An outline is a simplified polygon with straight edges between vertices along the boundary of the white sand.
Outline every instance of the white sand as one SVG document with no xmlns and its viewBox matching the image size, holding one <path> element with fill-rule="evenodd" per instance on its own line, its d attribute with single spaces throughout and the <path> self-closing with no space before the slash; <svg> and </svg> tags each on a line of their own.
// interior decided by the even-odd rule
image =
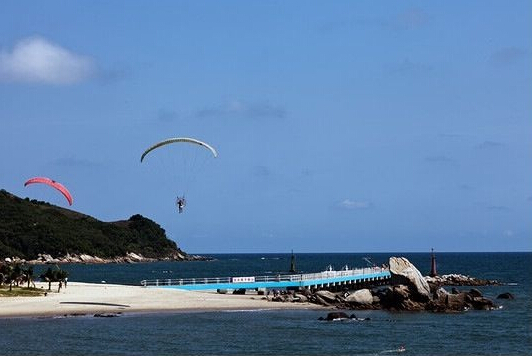
<svg viewBox="0 0 532 356">
<path fill-rule="evenodd" d="M 0 297 L 0 317 L 37 316 L 106 313 L 152 312 L 220 310 L 282 309 L 317 309 L 321 307 L 312 304 L 304 303 L 290 303 L 274 302 L 263 299 L 265 296 L 255 295 L 244 295 L 220 294 L 211 291 L 205 292 L 188 291 L 175 289 L 151 288 L 146 288 L 139 286 L 131 286 L 107 284 L 96 284 L 73 282 L 69 281 L 67 288 L 63 288 L 57 293 L 57 283 L 53 283 L 51 292 L 48 292 L 47 296 L 29 297 Z M 49 288 L 47 283 L 37 283 L 37 287 Z"/>
</svg>

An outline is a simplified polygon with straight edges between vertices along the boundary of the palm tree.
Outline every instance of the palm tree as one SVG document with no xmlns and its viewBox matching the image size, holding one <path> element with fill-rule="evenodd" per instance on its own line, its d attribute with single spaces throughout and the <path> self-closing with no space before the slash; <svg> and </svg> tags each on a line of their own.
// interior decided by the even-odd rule
<svg viewBox="0 0 532 356">
<path fill-rule="evenodd" d="M 19 285 L 23 277 L 23 271 L 21 265 L 18 263 L 16 263 L 13 268 L 11 278 L 13 283 L 14 282 L 18 288 Z"/>
<path fill-rule="evenodd" d="M 33 283 L 33 275 L 34 273 L 33 266 L 29 266 L 28 268 L 23 269 L 22 273 L 23 275 L 23 280 L 27 282 L 27 287 L 30 288 L 30 283 Z"/>
<path fill-rule="evenodd" d="M 51 291 L 51 286 L 52 282 L 55 282 L 55 274 L 51 267 L 48 267 L 48 269 L 38 277 L 41 279 L 49 283 L 49 287 L 48 290 Z"/>
<path fill-rule="evenodd" d="M 12 280 L 13 273 L 13 266 L 10 264 L 3 264 L 0 269 L 2 277 L 2 284 L 6 284 L 9 283 L 10 287 L 10 292 L 12 289 L 13 278 Z"/>
<path fill-rule="evenodd" d="M 0 264 L 0 285 L 2 285 L 6 283 L 7 281 L 7 277 L 9 273 L 8 266 L 7 264 Z"/>
<path fill-rule="evenodd" d="M 68 272 L 64 270 L 60 269 L 56 264 L 56 268 L 54 271 L 50 266 L 44 273 L 40 275 L 40 279 L 41 279 L 49 283 L 49 287 L 48 290 L 51 291 L 51 286 L 52 282 L 59 282 L 64 283 L 65 280 L 68 276 Z"/>
</svg>

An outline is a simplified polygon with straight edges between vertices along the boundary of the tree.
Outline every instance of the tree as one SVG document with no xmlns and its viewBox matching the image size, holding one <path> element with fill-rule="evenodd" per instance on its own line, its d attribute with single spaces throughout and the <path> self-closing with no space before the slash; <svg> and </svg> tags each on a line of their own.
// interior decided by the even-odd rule
<svg viewBox="0 0 532 356">
<path fill-rule="evenodd" d="M 22 277 L 22 270 L 20 264 L 14 264 L 16 265 L 8 264 L 2 264 L 0 267 L 0 280 L 1 284 L 5 284 L 9 283 L 9 291 L 12 291 L 13 284 L 19 285 Z"/>
<path fill-rule="evenodd" d="M 41 274 L 39 278 L 44 281 L 49 283 L 49 287 L 48 290 L 51 291 L 51 286 L 52 282 L 55 282 L 55 274 L 51 267 L 47 267 L 49 268 L 42 274 Z"/>
<path fill-rule="evenodd" d="M 22 268 L 20 264 L 18 263 L 16 263 L 13 267 L 11 272 L 10 281 L 10 290 L 11 292 L 13 283 L 15 283 L 17 287 L 18 287 L 21 281 L 23 273 L 22 272 Z"/>
<path fill-rule="evenodd" d="M 3 285 L 8 283 L 9 282 L 10 284 L 10 280 L 12 273 L 12 266 L 9 264 L 3 264 L 1 265 L 0 266 L 0 285 Z"/>
<path fill-rule="evenodd" d="M 57 269 L 53 269 L 50 267 L 42 274 L 40 275 L 40 279 L 49 283 L 49 287 L 48 290 L 51 291 L 51 286 L 52 282 L 59 282 L 64 283 L 65 280 L 68 276 L 68 272 L 64 270 L 60 269 L 56 264 L 55 268 Z"/>
<path fill-rule="evenodd" d="M 30 267 L 24 268 L 22 270 L 22 279 L 27 282 L 27 287 L 30 288 L 30 283 L 34 284 L 33 283 L 33 279 L 34 271 L 33 266 L 28 266 Z"/>
</svg>

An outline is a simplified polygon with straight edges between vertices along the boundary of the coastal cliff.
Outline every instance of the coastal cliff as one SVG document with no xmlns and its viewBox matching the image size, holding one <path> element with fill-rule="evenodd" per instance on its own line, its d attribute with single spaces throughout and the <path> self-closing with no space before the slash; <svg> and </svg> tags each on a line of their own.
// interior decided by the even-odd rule
<svg viewBox="0 0 532 356">
<path fill-rule="evenodd" d="M 40 201 L 20 198 L 4 190 L 0 190 L 0 260 L 40 263 L 89 263 L 134 262 L 161 260 L 179 260 L 202 259 L 198 256 L 190 256 L 179 248 L 175 242 L 167 238 L 165 231 L 155 222 L 138 214 L 126 220 L 111 222 L 104 222 L 87 215 Z"/>
</svg>

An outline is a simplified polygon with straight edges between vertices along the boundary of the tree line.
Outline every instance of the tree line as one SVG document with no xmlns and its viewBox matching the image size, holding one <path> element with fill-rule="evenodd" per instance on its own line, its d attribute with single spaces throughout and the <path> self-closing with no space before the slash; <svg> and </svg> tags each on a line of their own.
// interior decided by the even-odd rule
<svg viewBox="0 0 532 356">
<path fill-rule="evenodd" d="M 9 291 L 12 291 L 14 286 L 19 287 L 26 286 L 26 288 L 35 288 L 35 282 L 34 269 L 32 265 L 23 265 L 19 263 L 14 264 L 10 263 L 2 263 L 0 266 L 0 286 L 6 287 L 9 286 Z M 56 264 L 55 267 L 48 267 L 47 270 L 38 276 L 41 281 L 48 282 L 48 291 L 51 291 L 52 283 L 59 282 L 58 291 L 60 290 L 62 286 L 66 286 L 68 276 L 68 272 L 60 268 Z"/>
</svg>

